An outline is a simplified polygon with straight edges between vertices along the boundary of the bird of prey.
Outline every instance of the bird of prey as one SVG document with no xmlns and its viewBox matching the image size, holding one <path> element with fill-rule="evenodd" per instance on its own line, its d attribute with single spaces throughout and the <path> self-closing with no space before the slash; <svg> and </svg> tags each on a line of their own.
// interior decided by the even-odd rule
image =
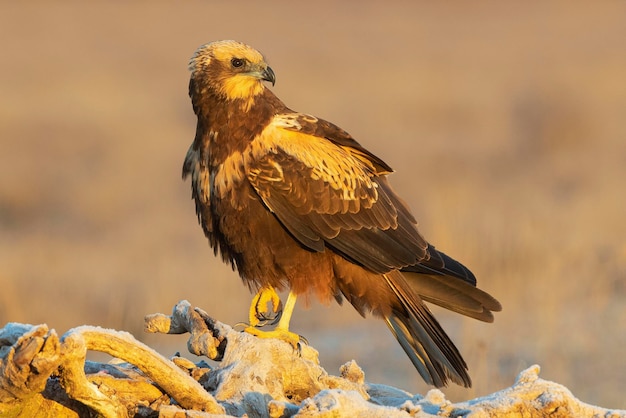
<svg viewBox="0 0 626 418">
<path fill-rule="evenodd" d="M 258 336 L 284 339 L 296 347 L 301 337 L 288 330 L 297 295 L 311 295 L 323 302 L 348 300 L 361 315 L 372 314 L 383 319 L 426 382 L 439 387 L 451 381 L 467 387 L 472 386 L 465 361 L 424 302 L 429 302 L 482 321 L 493 322 L 493 312 L 501 309 L 500 302 L 477 288 L 475 276 L 464 266 L 429 244 L 417 230 L 416 221 L 405 203 L 391 188 L 387 176 L 393 171 L 388 164 L 364 148 L 348 133 L 330 122 L 291 110 L 267 88 L 264 82 L 275 83 L 275 74 L 258 51 L 240 42 L 227 40 L 208 43 L 198 48 L 189 63 L 190 77 L 189 93 L 197 120 L 197 131 L 183 164 L 183 179 L 189 176 L 198 219 L 215 253 L 236 270 L 250 289 L 258 291 L 250 307 L 248 332 Z M 279 322 L 273 331 L 260 331 L 257 326 L 272 313 Z M 283 308 L 276 291 L 289 289 L 289 295 Z"/>
</svg>

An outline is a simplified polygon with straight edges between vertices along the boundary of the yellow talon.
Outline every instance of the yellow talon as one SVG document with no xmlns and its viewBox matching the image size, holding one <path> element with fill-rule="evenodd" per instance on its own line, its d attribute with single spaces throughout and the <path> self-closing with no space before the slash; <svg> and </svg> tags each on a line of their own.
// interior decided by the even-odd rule
<svg viewBox="0 0 626 418">
<path fill-rule="evenodd" d="M 273 287 L 262 287 L 252 300 L 249 312 L 249 324 L 253 327 L 263 326 L 268 323 L 273 324 L 281 317 L 282 309 L 282 302 Z M 268 303 L 271 303 L 271 309 L 268 309 Z M 272 313 L 275 315 L 267 315 Z"/>
<path fill-rule="evenodd" d="M 260 322 L 258 317 L 265 318 L 264 314 L 268 312 L 267 305 L 270 301 L 272 304 L 273 312 L 276 313 L 282 304 L 277 294 L 273 288 L 269 287 L 260 290 L 252 301 L 250 309 L 250 325 L 243 330 L 260 338 L 274 338 L 282 340 L 286 342 L 299 351 L 300 349 L 299 345 L 300 341 L 307 342 L 304 338 L 294 333 L 289 331 L 289 324 L 295 305 L 297 297 L 296 293 L 290 292 L 281 315 L 279 314 L 280 319 L 276 328 L 272 331 L 263 331 L 256 328 Z M 266 310 L 259 309 L 259 307 L 264 308 Z"/>
</svg>

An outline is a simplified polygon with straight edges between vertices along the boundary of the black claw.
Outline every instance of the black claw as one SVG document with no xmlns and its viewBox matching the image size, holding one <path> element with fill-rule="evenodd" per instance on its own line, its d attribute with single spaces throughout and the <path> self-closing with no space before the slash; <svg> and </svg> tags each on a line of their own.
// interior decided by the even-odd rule
<svg viewBox="0 0 626 418">
<path fill-rule="evenodd" d="M 309 345 L 308 340 L 304 337 L 302 335 L 298 335 L 299 337 L 299 341 L 296 348 L 297 353 L 298 357 L 301 357 L 302 355 L 302 344 Z"/>
<path fill-rule="evenodd" d="M 242 327 L 242 332 L 246 327 L 251 326 L 247 323 L 243 322 L 239 322 L 233 325 L 233 329 L 235 329 L 239 327 Z"/>
</svg>

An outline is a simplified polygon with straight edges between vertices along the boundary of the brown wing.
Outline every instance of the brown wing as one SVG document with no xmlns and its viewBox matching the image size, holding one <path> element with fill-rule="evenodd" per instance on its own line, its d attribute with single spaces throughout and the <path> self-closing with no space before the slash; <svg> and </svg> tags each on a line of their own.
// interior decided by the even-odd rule
<svg viewBox="0 0 626 418">
<path fill-rule="evenodd" d="M 364 149 L 346 133 L 328 122 L 320 122 L 309 116 L 295 113 L 277 116 L 251 144 L 247 168 L 248 179 L 265 204 L 289 232 L 304 246 L 314 251 L 322 251 L 328 246 L 351 260 L 375 272 L 383 273 L 420 262 L 426 254 L 427 244 L 417 231 L 414 219 L 406 206 L 390 188 L 384 175 L 392 170 L 385 163 Z"/>
</svg>

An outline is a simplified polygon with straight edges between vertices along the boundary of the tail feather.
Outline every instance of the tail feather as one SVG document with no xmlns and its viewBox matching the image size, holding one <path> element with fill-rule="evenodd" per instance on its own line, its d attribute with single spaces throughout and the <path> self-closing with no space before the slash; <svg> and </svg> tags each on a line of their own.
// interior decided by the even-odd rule
<svg viewBox="0 0 626 418">
<path fill-rule="evenodd" d="M 501 311 L 501 305 L 497 300 L 487 293 L 463 281 L 447 276 L 426 275 L 413 273 L 403 272 L 406 281 L 414 293 L 418 294 L 424 300 L 469 317 L 486 322 L 493 322 L 494 319 L 492 311 Z"/>
<path fill-rule="evenodd" d="M 459 262 L 453 259 L 429 244 L 427 249 L 428 259 L 418 264 L 406 267 L 401 270 L 413 292 L 421 296 L 423 300 L 436 304 L 450 310 L 485 322 L 493 322 L 493 316 L 492 311 L 501 311 L 501 304 L 490 295 L 476 287 L 476 279 L 472 272 Z"/>
<path fill-rule="evenodd" d="M 410 331 L 403 323 L 407 321 L 400 320 L 397 316 L 392 316 L 385 319 L 388 326 L 404 350 L 415 367 L 426 382 L 426 383 L 440 387 L 444 385 L 443 380 L 439 377 L 442 373 L 438 363 L 433 363 L 430 359 L 425 348 L 420 342 L 420 340 L 415 338 Z"/>
<path fill-rule="evenodd" d="M 471 387 L 471 380 L 467 371 L 467 365 L 453 343 L 417 294 L 411 288 L 401 273 L 397 271 L 392 271 L 384 276 L 388 284 L 398 298 L 398 304 L 385 319 L 390 329 L 405 351 L 420 374 L 427 383 L 440 387 L 447 385 L 449 380 L 466 387 Z"/>
<path fill-rule="evenodd" d="M 388 326 L 426 383 L 439 387 L 445 386 L 451 382 L 467 387 L 472 386 L 466 363 L 457 349 L 428 308 L 425 302 L 433 303 L 458 313 L 486 322 L 493 322 L 493 311 L 501 311 L 501 305 L 497 300 L 485 292 L 475 287 L 476 279 L 469 269 L 429 245 L 428 250 L 430 258 L 419 264 L 388 272 L 380 275 L 338 257 L 334 266 L 337 286 L 336 298 L 340 302 L 342 294 L 363 316 L 367 311 L 384 318 Z"/>
</svg>

